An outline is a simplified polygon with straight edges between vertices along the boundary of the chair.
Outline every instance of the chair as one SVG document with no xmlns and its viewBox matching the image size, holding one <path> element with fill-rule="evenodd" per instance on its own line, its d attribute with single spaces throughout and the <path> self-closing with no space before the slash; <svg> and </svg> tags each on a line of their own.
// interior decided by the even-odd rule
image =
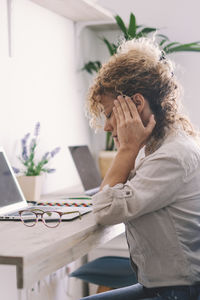
<svg viewBox="0 0 200 300">
<path fill-rule="evenodd" d="M 119 288 L 131 285 L 137 283 L 137 279 L 135 274 L 131 267 L 130 263 L 130 259 L 126 257 L 114 256 L 105 256 L 96 259 L 83 265 L 73 272 L 68 275 L 71 277 L 75 277 L 91 283 L 97 284 L 99 286 L 97 292 L 101 292 L 112 289 Z"/>
</svg>

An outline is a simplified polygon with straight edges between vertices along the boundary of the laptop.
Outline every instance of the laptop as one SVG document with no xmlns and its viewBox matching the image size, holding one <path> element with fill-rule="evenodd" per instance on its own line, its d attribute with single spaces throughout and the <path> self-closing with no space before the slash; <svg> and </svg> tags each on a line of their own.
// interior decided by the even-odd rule
<svg viewBox="0 0 200 300">
<path fill-rule="evenodd" d="M 87 145 L 79 145 L 77 146 L 70 146 L 68 147 L 75 165 L 81 180 L 83 186 L 85 191 L 85 194 L 91 196 L 98 192 L 102 181 L 101 176 L 98 170 L 93 157 Z"/>
<path fill-rule="evenodd" d="M 46 211 L 57 210 L 64 212 L 73 211 L 78 210 L 82 215 L 92 210 L 92 207 L 58 207 L 60 208 L 49 206 L 30 206 L 26 200 L 16 178 L 5 153 L 4 149 L 0 146 L 0 220 L 20 220 L 20 215 L 19 217 L 18 211 L 28 209 L 38 208 Z M 78 217 L 77 213 L 75 214 L 62 215 L 62 220 L 70 220 L 74 219 Z"/>
</svg>

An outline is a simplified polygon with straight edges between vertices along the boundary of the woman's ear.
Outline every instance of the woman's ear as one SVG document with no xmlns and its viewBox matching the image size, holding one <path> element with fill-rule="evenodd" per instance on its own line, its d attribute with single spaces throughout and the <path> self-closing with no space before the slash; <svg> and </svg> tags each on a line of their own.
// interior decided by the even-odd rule
<svg viewBox="0 0 200 300">
<path fill-rule="evenodd" d="M 131 97 L 133 100 L 137 108 L 139 114 L 144 126 L 145 126 L 148 124 L 151 114 L 152 116 L 152 112 L 151 110 L 148 102 L 141 93 L 136 93 Z"/>
<path fill-rule="evenodd" d="M 139 114 L 141 114 L 144 108 L 145 104 L 145 100 L 142 94 L 138 93 L 135 94 L 131 97 L 137 108 Z"/>
</svg>

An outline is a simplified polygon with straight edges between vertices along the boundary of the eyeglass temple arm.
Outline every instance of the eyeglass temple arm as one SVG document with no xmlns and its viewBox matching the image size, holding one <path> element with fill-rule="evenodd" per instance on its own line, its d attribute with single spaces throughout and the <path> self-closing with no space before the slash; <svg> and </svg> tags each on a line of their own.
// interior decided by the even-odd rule
<svg viewBox="0 0 200 300">
<path fill-rule="evenodd" d="M 78 211 L 73 211 L 69 212 L 63 212 L 62 215 L 74 213 L 78 213 L 79 215 L 80 220 L 81 218 L 81 213 Z"/>
</svg>

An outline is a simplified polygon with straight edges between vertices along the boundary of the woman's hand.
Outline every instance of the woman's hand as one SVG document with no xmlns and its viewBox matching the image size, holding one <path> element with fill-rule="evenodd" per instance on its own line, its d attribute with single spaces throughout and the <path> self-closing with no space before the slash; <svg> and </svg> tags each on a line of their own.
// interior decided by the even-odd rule
<svg viewBox="0 0 200 300">
<path fill-rule="evenodd" d="M 146 141 L 150 136 L 154 128 L 156 123 L 153 115 L 150 116 L 149 121 L 145 127 L 142 121 L 135 104 L 130 97 L 126 97 L 118 96 L 114 102 L 114 106 L 113 111 L 116 119 L 117 127 L 117 134 L 118 150 L 123 149 L 129 150 L 133 150 L 138 152 L 144 145 Z"/>
<path fill-rule="evenodd" d="M 145 126 L 144 126 L 140 116 L 136 107 L 133 101 L 128 97 L 123 98 L 122 96 L 118 96 L 117 100 L 114 101 L 114 105 L 113 110 L 115 116 L 117 129 L 116 127 L 117 138 L 115 136 L 115 142 L 118 148 L 118 150 L 110 168 L 106 174 L 101 185 L 101 189 L 106 185 L 113 186 L 119 183 L 124 183 L 126 182 L 131 170 L 134 168 L 136 158 L 140 149 L 145 143 L 151 134 L 155 125 L 154 115 L 150 115 L 149 121 L 145 120 Z"/>
</svg>

